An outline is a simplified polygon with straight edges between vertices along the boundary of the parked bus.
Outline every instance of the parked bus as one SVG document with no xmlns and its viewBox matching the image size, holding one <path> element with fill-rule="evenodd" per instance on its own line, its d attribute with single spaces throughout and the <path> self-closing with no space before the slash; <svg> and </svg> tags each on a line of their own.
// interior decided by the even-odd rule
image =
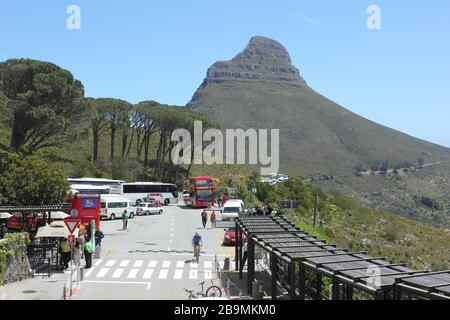
<svg viewBox="0 0 450 320">
<path fill-rule="evenodd" d="M 90 221 L 95 220 L 95 228 L 100 228 L 100 194 L 95 192 L 87 192 L 83 193 L 79 192 L 71 193 L 71 205 L 69 210 L 67 214 L 71 215 L 73 219 L 79 220 L 81 224 L 80 229 L 87 231 Z"/>
<path fill-rule="evenodd" d="M 100 187 L 104 190 L 107 186 L 109 188 L 109 192 L 107 193 L 114 194 L 120 194 L 121 192 L 121 184 L 125 183 L 125 181 L 121 180 L 116 180 L 100 178 L 69 178 L 68 180 L 70 184 L 72 189 L 78 189 L 73 187 L 75 184 L 78 188 L 82 189 L 79 187 L 83 185 L 87 186 L 91 186 L 90 187 L 92 191 L 95 187 Z"/>
<path fill-rule="evenodd" d="M 150 198 L 159 201 L 165 205 L 174 204 L 178 203 L 178 187 L 174 184 L 158 182 L 135 182 L 133 183 L 123 183 L 121 186 L 121 194 L 128 199 L 137 203 L 144 201 L 144 198 Z"/>
<path fill-rule="evenodd" d="M 203 176 L 191 178 L 189 182 L 188 191 L 189 195 L 185 197 L 185 203 L 187 206 L 191 206 L 195 208 L 204 208 L 210 206 L 214 206 L 214 178 L 209 176 Z"/>
</svg>

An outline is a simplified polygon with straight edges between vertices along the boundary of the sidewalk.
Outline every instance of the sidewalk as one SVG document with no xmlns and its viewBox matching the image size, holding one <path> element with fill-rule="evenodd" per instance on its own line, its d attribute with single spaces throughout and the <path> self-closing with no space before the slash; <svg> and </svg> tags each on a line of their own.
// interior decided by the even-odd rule
<svg viewBox="0 0 450 320">
<path fill-rule="evenodd" d="M 8 284 L 4 286 L 0 286 L 0 300 L 61 300 L 63 295 L 63 288 L 65 284 L 70 277 L 70 271 L 63 273 L 56 273 L 49 277 L 36 276 L 32 278 L 21 281 Z"/>
</svg>

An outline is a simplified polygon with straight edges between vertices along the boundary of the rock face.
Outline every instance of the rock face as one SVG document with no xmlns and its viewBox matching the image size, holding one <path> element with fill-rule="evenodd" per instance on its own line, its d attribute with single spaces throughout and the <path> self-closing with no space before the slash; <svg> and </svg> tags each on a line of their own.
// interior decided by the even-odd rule
<svg viewBox="0 0 450 320">
<path fill-rule="evenodd" d="M 230 61 L 219 61 L 209 68 L 207 73 L 206 82 L 219 82 L 226 79 L 240 79 L 263 80 L 288 81 L 297 82 L 297 85 L 305 84 L 304 80 L 300 77 L 298 69 L 293 66 L 288 52 L 281 44 L 273 40 L 264 37 L 256 36 L 251 39 L 245 50 Z"/>
</svg>

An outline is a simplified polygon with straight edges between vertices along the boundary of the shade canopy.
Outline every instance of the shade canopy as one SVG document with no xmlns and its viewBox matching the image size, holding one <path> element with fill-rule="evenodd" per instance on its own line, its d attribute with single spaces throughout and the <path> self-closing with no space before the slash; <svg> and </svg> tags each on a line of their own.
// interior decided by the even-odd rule
<svg viewBox="0 0 450 320">
<path fill-rule="evenodd" d="M 64 222 L 60 221 L 56 221 L 51 224 L 52 225 L 47 225 L 38 229 L 36 236 L 38 238 L 67 238 L 70 233 L 68 229 L 65 225 L 61 225 L 60 223 L 64 224 Z M 74 231 L 73 236 L 78 237 L 79 228 L 78 230 L 78 228 Z"/>
<path fill-rule="evenodd" d="M 8 219 L 12 217 L 12 215 L 7 212 L 0 212 L 0 219 Z"/>
<path fill-rule="evenodd" d="M 57 211 L 55 212 L 51 212 L 50 217 L 53 219 L 65 219 L 71 216 L 62 211 Z"/>
</svg>

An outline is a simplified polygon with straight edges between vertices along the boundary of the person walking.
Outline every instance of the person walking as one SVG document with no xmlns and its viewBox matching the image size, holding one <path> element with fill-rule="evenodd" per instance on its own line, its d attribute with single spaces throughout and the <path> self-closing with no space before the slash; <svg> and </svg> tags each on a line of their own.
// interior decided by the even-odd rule
<svg viewBox="0 0 450 320">
<path fill-rule="evenodd" d="M 204 228 L 206 228 L 207 220 L 207 214 L 206 210 L 203 210 L 202 214 L 201 212 L 202 223 Z"/>
<path fill-rule="evenodd" d="M 127 211 L 128 210 L 124 210 L 123 214 L 122 215 L 123 226 L 123 230 L 127 230 L 128 218 L 129 217 Z"/>
<path fill-rule="evenodd" d="M 214 229 L 215 229 L 216 225 L 216 216 L 215 211 L 212 211 L 211 216 L 210 214 L 210 218 L 211 228 Z"/>
<path fill-rule="evenodd" d="M 85 233 L 84 233 L 80 231 L 79 236 L 77 240 L 80 245 L 81 255 L 81 259 L 84 259 L 84 250 L 83 250 L 86 240 Z"/>
<path fill-rule="evenodd" d="M 93 244 L 90 238 L 88 238 L 87 241 L 84 246 L 84 252 L 86 264 L 85 268 L 87 269 L 91 268 L 92 264 L 92 254 L 94 249 Z"/>
<path fill-rule="evenodd" d="M 95 242 L 96 246 L 101 247 L 101 243 L 103 238 L 104 238 L 104 234 L 103 233 L 100 229 L 96 229 L 95 234 Z"/>
<path fill-rule="evenodd" d="M 80 240 L 77 240 L 74 247 L 74 251 L 73 255 L 74 263 L 77 267 L 80 267 L 81 265 L 82 247 L 79 241 Z"/>
</svg>

